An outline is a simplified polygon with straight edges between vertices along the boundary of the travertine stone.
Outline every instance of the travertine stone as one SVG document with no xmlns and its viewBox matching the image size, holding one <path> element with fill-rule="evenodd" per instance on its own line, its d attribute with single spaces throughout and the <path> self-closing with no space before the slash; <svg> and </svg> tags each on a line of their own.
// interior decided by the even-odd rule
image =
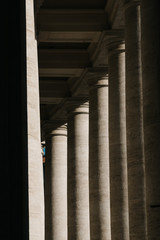
<svg viewBox="0 0 160 240">
<path fill-rule="evenodd" d="M 68 113 L 68 240 L 90 240 L 89 214 L 89 195 L 88 172 L 88 102 L 84 103 L 79 102 L 79 100 L 75 100 L 68 103 L 67 109 Z"/>
<path fill-rule="evenodd" d="M 26 0 L 26 38 L 27 72 L 27 104 L 28 126 L 28 163 L 29 195 L 29 240 L 44 240 L 44 202 L 43 179 L 43 169 L 41 152 L 40 129 L 40 118 L 39 105 L 40 107 L 39 98 L 38 71 L 37 46 L 37 42 L 35 38 L 34 13 L 33 0 Z"/>
<path fill-rule="evenodd" d="M 46 139 L 46 153 L 45 174 L 45 240 L 67 240 L 67 126 L 59 122 L 53 121 L 47 124 L 48 132 Z"/>
<path fill-rule="evenodd" d="M 91 240 L 111 240 L 110 212 L 110 192 L 109 169 L 109 153 L 108 130 L 108 75 L 104 69 L 91 69 L 88 74 L 87 81 L 89 85 L 89 181 L 90 203 L 90 222 L 91 236 Z"/>
<path fill-rule="evenodd" d="M 144 133 L 144 144 L 145 158 L 146 180 L 146 190 L 147 212 L 147 218 L 148 240 L 158 240 L 160 237 L 160 35 L 159 31 L 160 23 L 160 8 L 159 1 L 155 0 L 150 1 L 148 0 L 141 0 L 141 37 L 142 59 L 142 68 L 143 102 Z"/>
<path fill-rule="evenodd" d="M 129 227 L 128 204 L 128 194 L 127 171 L 127 160 L 126 137 L 126 118 L 125 95 L 125 48 L 124 41 L 118 38 L 114 37 L 108 41 L 108 54 L 109 82 L 109 148 L 110 170 L 110 191 L 111 211 L 111 232 L 112 240 L 129 240 Z"/>
<path fill-rule="evenodd" d="M 146 240 L 147 238 L 146 206 L 145 193 L 145 174 L 144 151 L 143 126 L 143 104 L 142 85 L 141 62 L 141 37 L 140 14 L 140 8 L 139 1 L 131 0 L 125 5 L 125 37 L 126 59 L 126 114 L 127 136 L 127 150 L 128 172 L 128 186 L 129 208 L 129 218 L 130 236 L 130 240 L 138 240 L 136 239 Z"/>
</svg>

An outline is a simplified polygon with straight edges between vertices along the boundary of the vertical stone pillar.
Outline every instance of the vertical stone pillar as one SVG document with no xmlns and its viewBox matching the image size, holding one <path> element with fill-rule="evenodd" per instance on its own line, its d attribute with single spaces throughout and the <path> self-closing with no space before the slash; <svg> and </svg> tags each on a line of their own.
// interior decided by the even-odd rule
<svg viewBox="0 0 160 240">
<path fill-rule="evenodd" d="M 160 18 L 159 14 L 160 10 L 159 1 L 155 0 L 150 1 L 148 0 L 141 0 L 141 38 L 142 60 L 142 74 L 143 96 L 143 103 L 144 135 L 145 168 L 146 170 L 146 195 L 147 213 L 147 217 L 148 239 L 151 240 L 151 239 L 158 240 L 160 236 L 160 33 L 159 35 Z"/>
<path fill-rule="evenodd" d="M 114 37 L 108 40 L 108 56 L 109 78 L 109 147 L 110 169 L 110 175 L 111 213 L 111 232 L 112 240 L 129 240 L 129 227 L 128 204 L 128 194 L 127 171 L 127 160 L 126 137 L 126 116 L 125 93 L 125 48 L 124 41 L 116 37 Z"/>
<path fill-rule="evenodd" d="M 29 195 L 29 240 L 44 240 L 44 202 L 43 179 L 43 166 L 41 154 L 41 149 L 40 126 L 40 113 L 39 109 L 40 105 L 39 98 L 39 87 L 38 70 L 37 47 L 37 42 L 35 38 L 34 13 L 34 0 L 26 0 L 26 44 L 27 54 L 26 52 L 27 58 L 27 97 L 28 131 L 28 163 Z"/>
<path fill-rule="evenodd" d="M 79 101 L 75 100 L 68 103 L 68 164 L 68 240 L 90 240 L 89 214 L 89 201 L 88 166 L 88 102 L 83 103 Z"/>
<path fill-rule="evenodd" d="M 110 217 L 110 192 L 109 169 L 109 153 L 108 130 L 108 76 L 106 73 L 106 69 L 92 69 L 89 73 L 87 80 L 89 87 L 89 180 L 90 202 L 90 222 L 91 236 L 91 240 L 111 240 Z"/>
<path fill-rule="evenodd" d="M 46 128 L 48 133 L 46 137 L 46 153 L 45 174 L 45 240 L 67 240 L 67 126 L 59 122 L 52 121 L 47 124 Z"/>
<path fill-rule="evenodd" d="M 141 61 L 141 37 L 140 14 L 140 5 L 139 0 L 126 0 L 125 11 L 125 37 L 126 59 L 126 114 L 127 136 L 127 149 L 128 171 L 128 184 L 129 206 L 129 214 L 130 236 L 131 240 L 143 239 L 143 240 L 147 239 L 146 207 L 145 192 L 145 169 L 144 150 L 143 127 L 143 103 L 142 84 Z"/>
</svg>

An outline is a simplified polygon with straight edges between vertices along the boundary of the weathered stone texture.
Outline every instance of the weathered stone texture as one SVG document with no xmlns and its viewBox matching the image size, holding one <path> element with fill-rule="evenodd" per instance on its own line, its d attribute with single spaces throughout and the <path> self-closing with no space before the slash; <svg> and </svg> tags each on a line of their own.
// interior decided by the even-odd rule
<svg viewBox="0 0 160 240">
<path fill-rule="evenodd" d="M 88 170 L 88 123 L 89 125 L 88 118 L 88 103 L 80 104 L 77 107 L 77 103 L 78 102 L 74 101 L 69 104 L 67 108 L 68 113 L 68 240 L 89 240 L 90 238 L 89 210 L 89 191 Z"/>
<path fill-rule="evenodd" d="M 141 37 L 142 59 L 143 99 L 144 133 L 144 144 L 145 158 L 146 180 L 147 221 L 148 236 L 148 240 L 158 240 L 160 236 L 160 180 L 160 124 L 160 37 L 159 30 L 160 22 L 159 11 L 160 9 L 159 2 L 156 0 L 151 1 L 147 0 L 141 0 Z"/>
<path fill-rule="evenodd" d="M 108 52 L 109 84 L 109 150 L 110 172 L 110 186 L 111 216 L 111 232 L 112 240 L 120 239 L 127 240 L 129 239 L 129 219 L 128 212 L 128 189 L 127 166 L 127 161 L 126 138 L 126 119 L 125 96 L 125 50 L 124 41 L 114 38 L 109 41 L 108 46 Z"/>
<path fill-rule="evenodd" d="M 52 124 L 50 122 L 50 130 L 46 138 L 46 153 L 45 174 L 45 240 L 67 240 L 67 126 L 59 124 L 57 127 L 53 121 Z"/>
<path fill-rule="evenodd" d="M 143 127 L 143 102 L 142 83 L 141 60 L 141 37 L 140 14 L 140 8 L 139 1 L 130 1 L 125 7 L 125 37 L 126 59 L 126 114 L 127 136 L 127 150 L 128 172 L 128 184 L 129 206 L 129 214 L 130 236 L 131 240 L 143 239 L 147 239 L 147 228 L 146 215 L 145 174 L 144 144 Z"/>
<path fill-rule="evenodd" d="M 27 59 L 27 100 L 28 134 L 28 164 L 29 188 L 29 236 L 30 240 L 44 240 L 44 203 L 43 180 L 43 171 L 41 151 L 40 138 L 40 118 L 39 105 L 40 107 L 39 98 L 39 87 L 38 70 L 37 47 L 37 43 L 35 37 L 34 14 L 33 4 L 33 0 L 26 0 L 26 31 L 27 39 L 26 37 Z"/>
<path fill-rule="evenodd" d="M 91 240 L 97 240 L 101 239 L 106 240 L 111 240 L 110 215 L 110 191 L 109 168 L 109 158 L 108 125 L 108 75 L 104 72 L 96 72 L 92 71 L 88 77 L 89 91 L 89 174 L 90 208 L 90 214 L 91 236 Z"/>
</svg>

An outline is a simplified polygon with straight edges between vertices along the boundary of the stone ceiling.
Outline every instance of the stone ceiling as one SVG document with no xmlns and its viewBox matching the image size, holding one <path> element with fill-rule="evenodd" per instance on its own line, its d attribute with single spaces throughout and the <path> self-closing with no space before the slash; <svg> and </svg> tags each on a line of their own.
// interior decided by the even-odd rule
<svg viewBox="0 0 160 240">
<path fill-rule="evenodd" d="M 57 111 L 59 112 L 63 103 L 66 98 L 86 96 L 87 94 L 87 87 L 83 81 L 88 68 L 95 67 L 103 67 L 107 66 L 107 59 L 103 50 L 101 52 L 101 44 L 105 32 L 115 29 L 119 29 L 123 28 L 122 5 L 122 0 L 113 1 L 115 0 L 83 0 L 79 1 L 69 0 L 60 0 L 56 1 L 50 0 L 37 0 L 36 5 L 36 24 L 38 47 L 39 75 L 40 87 L 41 119 L 42 120 L 50 119 L 57 115 Z"/>
</svg>

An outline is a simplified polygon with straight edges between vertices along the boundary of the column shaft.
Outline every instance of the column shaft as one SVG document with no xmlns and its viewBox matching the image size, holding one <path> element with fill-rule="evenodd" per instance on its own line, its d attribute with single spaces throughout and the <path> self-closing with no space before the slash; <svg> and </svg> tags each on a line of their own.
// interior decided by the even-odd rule
<svg viewBox="0 0 160 240">
<path fill-rule="evenodd" d="M 68 167 L 68 240 L 90 240 L 89 213 L 89 196 L 88 175 L 88 104 L 83 104 L 78 107 L 76 102 L 75 105 L 71 102 L 68 107 Z"/>
<path fill-rule="evenodd" d="M 145 174 L 144 151 L 143 128 L 143 105 L 142 84 L 141 61 L 141 37 L 140 14 L 140 8 L 139 1 L 133 1 L 133 0 L 126 4 L 125 13 L 125 35 L 126 57 L 126 114 L 127 136 L 127 149 L 128 171 L 128 184 L 129 206 L 130 239 L 132 240 L 143 239 L 147 239 L 146 210 L 145 191 Z"/>
<path fill-rule="evenodd" d="M 125 92 L 125 61 L 124 42 L 122 41 L 113 39 L 108 46 L 109 58 L 108 56 L 109 78 L 109 147 L 110 169 L 110 173 L 111 207 L 111 232 L 112 240 L 120 239 L 123 240 L 128 240 L 129 238 L 128 201 L 128 195 L 127 172 L 127 165 L 126 142 L 126 125 Z"/>
<path fill-rule="evenodd" d="M 160 20 L 159 14 L 160 10 L 159 2 L 156 0 L 151 1 L 147 0 L 141 0 L 141 32 L 142 64 L 143 97 L 143 104 L 144 126 L 144 145 L 145 157 L 146 179 L 146 191 L 147 217 L 148 239 L 151 240 L 151 239 L 158 240 L 160 236 L 160 36 L 159 32 Z"/>
<path fill-rule="evenodd" d="M 103 72 L 97 73 L 93 71 L 88 78 L 88 82 L 90 86 L 89 93 L 89 179 L 90 201 L 90 218 L 91 240 L 111 240 L 110 223 L 110 194 L 109 171 L 109 162 L 108 123 L 108 76 Z"/>
<path fill-rule="evenodd" d="M 56 127 L 53 131 L 53 128 L 51 132 L 48 136 L 46 140 L 46 153 L 45 174 L 45 240 L 67 240 L 67 129 L 65 125 Z"/>
<path fill-rule="evenodd" d="M 39 95 L 39 87 L 38 70 L 37 47 L 37 42 L 35 38 L 34 13 L 34 0 L 26 0 L 26 43 L 27 54 L 26 52 L 27 58 L 27 112 L 28 122 L 27 120 L 28 126 L 28 160 L 29 192 L 29 240 L 44 240 L 44 200 L 43 177 L 43 166 L 41 154 L 41 149 L 40 126 L 40 113 L 39 106 L 40 108 Z"/>
</svg>

